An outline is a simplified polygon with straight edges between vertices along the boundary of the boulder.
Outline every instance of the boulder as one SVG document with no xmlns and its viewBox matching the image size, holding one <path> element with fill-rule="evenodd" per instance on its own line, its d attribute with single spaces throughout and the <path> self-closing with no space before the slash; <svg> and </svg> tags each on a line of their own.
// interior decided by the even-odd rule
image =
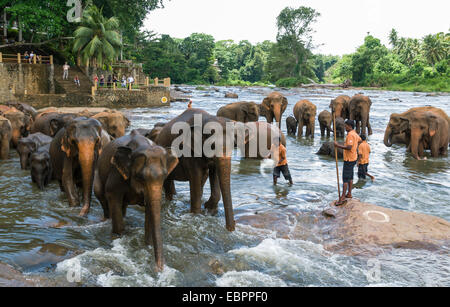
<svg viewBox="0 0 450 307">
<path fill-rule="evenodd" d="M 225 94 L 225 98 L 237 99 L 238 97 L 239 96 L 235 93 L 228 92 Z"/>
</svg>

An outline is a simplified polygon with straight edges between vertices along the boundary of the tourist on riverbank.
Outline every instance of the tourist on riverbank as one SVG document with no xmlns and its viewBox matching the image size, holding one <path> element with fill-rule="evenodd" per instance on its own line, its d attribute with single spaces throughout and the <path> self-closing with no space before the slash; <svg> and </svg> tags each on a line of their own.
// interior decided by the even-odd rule
<svg viewBox="0 0 450 307">
<path fill-rule="evenodd" d="M 134 80 L 133 76 L 130 75 L 127 80 L 130 90 L 131 89 L 133 85 L 135 80 Z"/>
<path fill-rule="evenodd" d="M 29 55 L 28 51 L 26 51 L 24 55 L 24 59 L 27 61 L 29 61 L 30 56 Z"/>
<path fill-rule="evenodd" d="M 94 85 L 97 86 L 98 84 L 98 76 L 95 74 L 93 78 Z"/>
<path fill-rule="evenodd" d="M 345 123 L 345 128 L 347 132 L 347 136 L 344 145 L 339 144 L 338 142 L 334 142 L 335 147 L 343 149 L 344 162 L 343 171 L 343 192 L 335 206 L 343 205 L 346 198 L 352 199 L 352 195 L 354 172 L 354 168 L 356 164 L 358 159 L 358 155 L 357 150 L 359 143 L 362 141 L 360 137 L 354 129 L 355 127 L 355 122 L 352 120 L 347 120 Z"/>
<path fill-rule="evenodd" d="M 75 84 L 79 87 L 80 87 L 80 81 L 78 75 L 76 75 L 74 79 Z"/>
<path fill-rule="evenodd" d="M 63 80 L 68 80 L 69 76 L 69 71 L 70 67 L 66 61 L 65 64 L 63 66 Z"/>
<path fill-rule="evenodd" d="M 112 76 L 110 75 L 108 75 L 107 83 L 107 87 L 112 87 Z"/>
<path fill-rule="evenodd" d="M 376 178 L 368 173 L 369 158 L 371 150 L 369 145 L 366 140 L 366 136 L 365 135 L 361 135 L 362 143 L 359 145 L 358 150 L 358 178 L 361 179 L 366 179 L 367 175 L 373 182 Z"/>
<path fill-rule="evenodd" d="M 31 51 L 29 58 L 29 64 L 32 64 L 33 63 L 33 59 L 35 55 L 34 52 L 35 51 Z"/>
<path fill-rule="evenodd" d="M 100 87 L 103 87 L 104 86 L 105 78 L 103 74 L 102 74 L 100 78 Z"/>
</svg>

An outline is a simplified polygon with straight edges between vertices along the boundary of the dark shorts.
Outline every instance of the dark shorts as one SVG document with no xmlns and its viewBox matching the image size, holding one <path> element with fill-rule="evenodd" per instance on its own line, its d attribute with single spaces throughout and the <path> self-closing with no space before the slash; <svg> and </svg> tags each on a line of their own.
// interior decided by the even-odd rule
<svg viewBox="0 0 450 307">
<path fill-rule="evenodd" d="M 353 181 L 354 177 L 354 168 L 357 162 L 357 161 L 350 162 L 348 161 L 344 161 L 343 174 L 343 182 L 346 183 Z"/>
<path fill-rule="evenodd" d="M 291 176 L 288 165 L 284 165 L 282 166 L 278 166 L 274 168 L 273 175 L 275 177 L 280 178 L 280 174 L 281 172 L 286 180 L 290 180 L 292 179 Z"/>
<path fill-rule="evenodd" d="M 366 179 L 366 175 L 368 172 L 368 165 L 370 164 L 360 164 L 358 167 L 358 178 L 362 179 Z"/>
</svg>

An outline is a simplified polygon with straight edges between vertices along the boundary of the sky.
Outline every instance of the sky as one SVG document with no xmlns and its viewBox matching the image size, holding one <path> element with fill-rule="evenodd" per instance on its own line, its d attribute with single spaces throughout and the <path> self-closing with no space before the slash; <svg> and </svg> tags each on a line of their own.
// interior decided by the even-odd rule
<svg viewBox="0 0 450 307">
<path fill-rule="evenodd" d="M 450 0 L 295 0 L 164 0 L 165 8 L 152 11 L 145 22 L 144 29 L 153 31 L 159 34 L 168 34 L 173 37 L 184 38 L 195 32 L 211 34 L 217 40 L 233 39 L 234 41 L 247 40 L 253 43 L 261 42 L 265 40 L 275 41 L 277 32 L 276 19 L 281 10 L 288 6 L 293 7 L 310 6 L 322 14 L 314 26 L 316 32 L 313 36 L 314 43 L 318 46 L 313 53 L 340 55 L 352 53 L 362 44 L 367 33 L 381 39 L 382 43 L 388 46 L 388 36 L 391 29 L 395 28 L 402 37 L 421 38 L 429 33 L 446 32 L 450 30 Z"/>
</svg>

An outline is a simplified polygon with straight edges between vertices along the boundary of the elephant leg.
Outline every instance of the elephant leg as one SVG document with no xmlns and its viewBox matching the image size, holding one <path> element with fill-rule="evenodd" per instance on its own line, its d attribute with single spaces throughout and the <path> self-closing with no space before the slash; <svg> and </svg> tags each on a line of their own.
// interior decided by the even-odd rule
<svg viewBox="0 0 450 307">
<path fill-rule="evenodd" d="M 99 177 L 98 176 L 98 172 L 96 169 L 94 180 L 94 193 L 96 197 L 99 201 L 100 202 L 104 212 L 104 219 L 109 219 L 110 217 L 109 209 L 107 200 L 106 199 L 103 186 Z"/>
<path fill-rule="evenodd" d="M 358 120 L 356 120 L 356 127 L 355 131 L 359 134 L 361 134 L 361 128 L 360 121 Z"/>
<path fill-rule="evenodd" d="M 372 128 L 370 123 L 370 119 L 368 117 L 367 126 L 368 130 L 368 134 L 369 136 L 373 134 Z"/>
<path fill-rule="evenodd" d="M 331 125 L 328 125 L 327 128 L 327 138 L 330 138 L 331 136 Z"/>
<path fill-rule="evenodd" d="M 204 206 L 206 210 L 207 213 L 211 215 L 217 215 L 218 211 L 218 204 L 221 198 L 221 192 L 220 188 L 219 179 L 215 167 L 210 167 L 209 170 L 209 179 L 210 183 L 211 195 L 209 199 L 205 204 Z"/>
<path fill-rule="evenodd" d="M 63 171 L 62 178 L 62 184 L 64 188 L 64 190 L 68 198 L 70 208 L 71 207 L 76 207 L 80 205 L 80 202 L 75 184 L 73 180 L 73 178 L 72 159 L 66 158 L 65 156 L 64 161 Z"/>
<path fill-rule="evenodd" d="M 190 195 L 191 209 L 191 213 L 198 214 L 202 213 L 201 212 L 201 203 L 203 191 L 202 186 L 203 170 L 198 167 L 197 163 L 194 162 L 194 169 L 191 169 L 192 171 L 190 175 L 189 184 L 190 182 Z"/>
<path fill-rule="evenodd" d="M 301 120 L 299 120 L 298 127 L 297 136 L 299 137 L 303 136 L 303 121 Z"/>
<path fill-rule="evenodd" d="M 165 193 L 165 196 L 166 200 L 172 201 L 173 199 L 173 197 L 176 193 L 175 185 L 173 180 L 167 180 L 169 179 L 165 180 L 163 185 Z"/>
<path fill-rule="evenodd" d="M 314 138 L 315 130 L 315 122 L 314 122 L 309 125 L 309 129 L 310 137 L 313 138 Z"/>
<path fill-rule="evenodd" d="M 435 158 L 439 157 L 440 152 L 439 143 L 437 140 L 433 139 L 431 141 L 431 155 L 434 159 Z"/>
<path fill-rule="evenodd" d="M 121 235 L 123 233 L 124 229 L 123 211 L 122 211 L 125 192 L 119 184 L 115 184 L 115 182 L 122 182 L 117 180 L 115 181 L 113 177 L 109 177 L 106 184 L 106 197 L 109 208 L 110 216 L 112 220 L 112 233 Z"/>
<path fill-rule="evenodd" d="M 321 137 L 324 137 L 325 135 L 325 125 L 324 125 L 321 123 L 320 122 Z"/>
</svg>

